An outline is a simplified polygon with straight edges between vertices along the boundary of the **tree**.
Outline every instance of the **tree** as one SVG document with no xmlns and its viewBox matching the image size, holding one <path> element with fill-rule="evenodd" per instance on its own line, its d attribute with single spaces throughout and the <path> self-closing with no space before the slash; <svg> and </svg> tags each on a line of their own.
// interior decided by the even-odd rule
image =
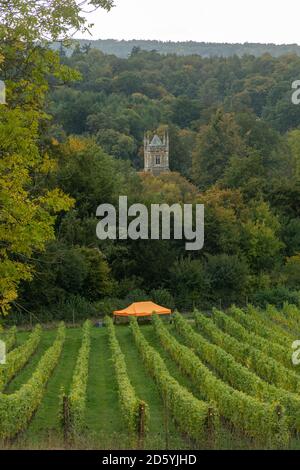
<svg viewBox="0 0 300 470">
<path fill-rule="evenodd" d="M 25 2 L 21 0 L 0 0 L 0 21 L 3 27 L 7 28 L 14 39 L 25 39 L 25 41 L 43 40 L 50 41 L 68 39 L 72 33 L 79 31 L 83 33 L 88 31 L 90 25 L 87 24 L 85 14 L 99 8 L 103 8 L 109 11 L 113 6 L 113 0 L 64 0 L 64 2 L 58 2 L 55 0 L 28 0 Z"/>
<path fill-rule="evenodd" d="M 57 188 L 50 190 L 45 187 L 41 190 L 37 190 L 35 186 L 51 168 L 52 164 L 46 153 L 40 152 L 38 144 L 39 134 L 38 130 L 39 116 L 37 112 L 31 109 L 13 108 L 0 108 L 0 199 L 1 203 L 0 248 L 0 308 L 3 313 L 8 312 L 10 304 L 17 298 L 17 291 L 20 280 L 32 278 L 32 267 L 30 259 L 34 251 L 43 249 L 46 241 L 54 238 L 54 214 L 62 210 L 66 210 L 73 205 L 73 201 Z"/>
<path fill-rule="evenodd" d="M 47 307 L 64 302 L 74 296 L 80 297 L 91 302 L 99 300 L 111 294 L 114 286 L 111 276 L 108 264 L 102 252 L 96 248 L 92 248 L 76 246 L 68 246 L 64 241 L 56 240 L 47 244 L 47 249 L 35 259 L 35 269 L 38 273 L 30 283 L 23 284 L 23 294 L 22 298 L 27 308 L 37 310 L 41 307 Z"/>
<path fill-rule="evenodd" d="M 207 265 L 206 269 L 207 275 L 210 280 L 211 292 L 211 297 L 214 302 L 217 302 L 220 298 L 223 306 L 230 305 L 230 303 L 240 300 L 242 296 L 247 293 L 248 283 L 249 268 L 246 260 L 235 255 L 219 254 L 221 255 L 209 255 L 207 261 Z"/>
<path fill-rule="evenodd" d="M 241 243 L 241 215 L 245 209 L 242 195 L 240 190 L 224 189 L 214 186 L 198 197 L 200 203 L 204 204 L 205 208 L 205 241 L 204 248 L 207 253 L 218 254 L 224 253 L 231 254 L 235 254 L 239 252 Z"/>
<path fill-rule="evenodd" d="M 294 129 L 287 134 L 287 141 L 292 154 L 294 166 L 294 175 L 296 179 L 300 180 L 300 130 L 298 129 Z"/>
<path fill-rule="evenodd" d="M 284 273 L 286 277 L 286 283 L 289 288 L 295 289 L 299 289 L 300 279 L 300 253 L 297 253 L 297 254 L 289 258 L 287 258 L 285 267 L 284 268 Z"/>
<path fill-rule="evenodd" d="M 218 181 L 222 177 L 231 157 L 235 156 L 244 156 L 245 148 L 239 133 L 238 127 L 236 124 L 232 115 L 219 109 L 212 119 L 210 124 L 202 128 L 198 136 L 196 145 L 193 156 L 193 164 L 192 168 L 193 178 L 196 183 L 201 189 L 205 189 Z"/>
<path fill-rule="evenodd" d="M 279 239 L 280 227 L 280 223 L 278 218 L 272 213 L 268 204 L 264 202 L 253 204 L 249 208 L 249 217 L 243 225 L 243 232 L 242 245 L 249 264 L 252 269 L 255 273 L 259 273 L 261 271 L 269 271 L 275 267 L 281 260 L 281 252 L 284 247 L 283 242 Z"/>
<path fill-rule="evenodd" d="M 196 133 L 188 129 L 181 129 L 171 123 L 169 126 L 160 126 L 158 130 L 158 135 L 163 135 L 166 130 L 169 134 L 170 149 L 170 153 L 169 158 L 171 172 L 172 171 L 180 172 L 184 177 L 189 177 L 191 173 L 192 161 L 192 153 L 195 143 Z"/>
<path fill-rule="evenodd" d="M 55 162 L 48 157 L 47 146 L 42 137 L 45 131 L 48 118 L 44 112 L 46 94 L 49 88 L 49 76 L 62 82 L 73 79 L 78 79 L 79 75 L 60 63 L 59 54 L 49 49 L 42 41 L 64 39 L 74 30 L 86 30 L 86 20 L 83 14 L 84 7 L 100 7 L 111 8 L 112 2 L 108 0 L 67 1 L 62 3 L 52 0 L 45 1 L 39 0 L 0 0 L 0 66 L 1 74 L 6 83 L 7 97 L 7 106 L 0 105 L 0 213 L 1 218 L 0 235 L 0 312 L 7 313 L 12 302 L 16 300 L 21 280 L 29 280 L 32 276 L 33 266 L 31 262 L 32 253 L 44 249 L 46 241 L 54 238 L 54 214 L 62 210 L 68 210 L 74 202 L 56 187 L 51 190 L 41 184 L 44 178 L 55 167 Z"/>
<path fill-rule="evenodd" d="M 80 293 L 86 298 L 92 301 L 98 300 L 102 298 L 110 295 L 113 293 L 114 285 L 110 273 L 110 269 L 106 260 L 100 250 L 95 248 L 93 249 L 86 247 L 82 247 L 77 250 L 84 257 L 87 268 L 87 274 L 84 279 Z"/>
<path fill-rule="evenodd" d="M 112 129 L 103 129 L 98 132 L 96 138 L 98 143 L 108 154 L 116 157 L 117 158 L 125 159 L 129 160 L 133 159 L 133 156 L 136 151 L 136 146 L 133 137 L 127 135 L 119 132 Z"/>
<path fill-rule="evenodd" d="M 300 218 L 292 218 L 284 223 L 282 230 L 282 239 L 286 247 L 286 252 L 287 256 L 292 256 L 296 254 L 296 253 L 300 253 Z"/>
<path fill-rule="evenodd" d="M 193 307 L 200 306 L 209 298 L 210 288 L 210 279 L 207 275 L 204 262 L 200 260 L 194 260 L 190 258 L 182 258 L 174 262 L 173 266 L 170 269 L 170 290 L 175 299 L 176 308 L 183 308 L 189 310 L 193 309 Z"/>
<path fill-rule="evenodd" d="M 175 200 L 178 203 L 192 203 L 196 201 L 198 192 L 196 187 L 179 173 L 173 172 L 168 172 L 156 177 L 149 173 L 141 173 L 140 177 L 142 185 L 142 200 L 149 203 L 163 203 L 173 204 Z"/>
<path fill-rule="evenodd" d="M 260 156 L 261 161 L 258 168 L 259 174 L 260 176 L 263 168 L 263 179 L 288 177 L 289 179 L 293 174 L 292 161 L 289 149 L 285 139 L 279 134 L 279 132 L 272 128 L 269 123 L 257 118 L 254 114 L 249 112 L 236 115 L 236 120 L 240 130 L 240 134 L 247 148 L 247 155 L 256 154 Z"/>
<path fill-rule="evenodd" d="M 119 194 L 122 190 L 126 192 L 127 186 L 134 180 L 138 183 L 139 178 L 135 172 L 131 169 L 129 164 L 115 159 L 108 155 L 91 139 L 87 139 L 76 137 L 70 137 L 61 147 L 61 155 L 56 174 L 56 180 L 62 189 L 76 200 L 76 207 L 79 217 L 84 218 L 95 215 L 97 207 L 102 203 L 117 203 Z"/>
<path fill-rule="evenodd" d="M 185 96 L 179 96 L 172 104 L 171 108 L 172 112 L 172 121 L 180 127 L 185 128 L 190 127 L 191 123 L 199 118 L 199 105 L 196 101 L 189 98 Z"/>
<path fill-rule="evenodd" d="M 228 166 L 225 170 L 222 182 L 226 187 L 242 190 L 243 194 L 249 199 L 255 198 L 260 194 L 262 194 L 265 184 L 265 171 L 262 162 L 262 158 L 257 151 L 252 151 L 246 156 L 241 157 L 237 156 L 234 156 L 230 158 Z"/>
</svg>

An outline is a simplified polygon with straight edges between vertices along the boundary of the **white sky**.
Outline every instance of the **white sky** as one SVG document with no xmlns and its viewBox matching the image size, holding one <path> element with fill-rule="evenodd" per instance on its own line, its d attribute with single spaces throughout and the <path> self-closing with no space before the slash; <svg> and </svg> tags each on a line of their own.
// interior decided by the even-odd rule
<svg viewBox="0 0 300 470">
<path fill-rule="evenodd" d="M 104 39 L 108 38 L 121 39 L 154 39 L 178 41 L 188 40 L 218 42 L 229 42 L 294 43 L 300 44 L 300 0 L 115 0 L 115 7 L 110 13 L 100 10 L 88 16 L 95 25 L 92 31 L 93 39 Z M 88 34 L 84 38 L 91 38 Z M 83 37 L 79 33 L 78 37 Z"/>
</svg>

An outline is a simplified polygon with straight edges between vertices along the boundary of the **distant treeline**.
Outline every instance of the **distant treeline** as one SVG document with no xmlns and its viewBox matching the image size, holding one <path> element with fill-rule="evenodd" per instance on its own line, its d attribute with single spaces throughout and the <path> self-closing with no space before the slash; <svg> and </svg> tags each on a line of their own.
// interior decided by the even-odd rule
<svg viewBox="0 0 300 470">
<path fill-rule="evenodd" d="M 127 58 L 130 54 L 133 48 L 139 48 L 143 50 L 150 51 L 154 50 L 162 54 L 193 55 L 195 54 L 204 57 L 229 57 L 235 55 L 239 56 L 248 55 L 253 55 L 257 57 L 262 55 L 268 53 L 274 57 L 277 57 L 289 53 L 295 53 L 300 56 L 300 46 L 296 44 L 285 44 L 281 45 L 271 44 L 249 43 L 237 43 L 233 44 L 227 43 L 212 43 L 188 41 L 186 42 L 166 42 L 154 40 L 120 40 L 110 39 L 86 40 L 82 39 L 77 41 L 81 46 L 91 44 L 92 47 L 100 50 L 107 54 L 113 54 L 121 58 Z"/>
</svg>

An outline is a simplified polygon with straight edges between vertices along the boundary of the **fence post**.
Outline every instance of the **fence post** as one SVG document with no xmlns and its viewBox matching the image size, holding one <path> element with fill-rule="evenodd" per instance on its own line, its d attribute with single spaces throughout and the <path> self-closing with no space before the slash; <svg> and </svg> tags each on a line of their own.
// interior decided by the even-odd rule
<svg viewBox="0 0 300 470">
<path fill-rule="evenodd" d="M 165 436 L 165 450 L 168 450 L 169 448 L 169 429 L 168 405 L 168 400 L 167 393 L 165 393 L 164 396 L 164 418 Z"/>
<path fill-rule="evenodd" d="M 63 398 L 63 420 L 64 438 L 65 442 L 68 442 L 70 434 L 70 413 L 69 400 L 67 395 L 64 395 Z"/>
<path fill-rule="evenodd" d="M 215 409 L 213 406 L 209 406 L 208 410 L 207 425 L 207 433 L 208 439 L 207 444 L 213 448 L 214 443 L 215 445 L 218 437 L 218 429 L 216 429 L 216 422 Z"/>
<path fill-rule="evenodd" d="M 144 448 L 145 428 L 145 404 L 144 402 L 140 402 L 139 405 L 139 412 L 138 431 L 138 445 L 140 449 L 143 449 Z"/>
</svg>

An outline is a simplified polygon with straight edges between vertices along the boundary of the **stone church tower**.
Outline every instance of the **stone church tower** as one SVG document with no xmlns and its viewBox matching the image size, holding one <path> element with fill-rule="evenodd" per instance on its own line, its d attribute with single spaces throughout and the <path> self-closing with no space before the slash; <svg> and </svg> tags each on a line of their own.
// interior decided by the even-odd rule
<svg viewBox="0 0 300 470">
<path fill-rule="evenodd" d="M 145 134 L 144 141 L 144 172 L 150 172 L 156 176 L 164 172 L 169 172 L 169 136 L 166 132 L 162 140 L 156 133 L 151 141 L 148 134 Z"/>
</svg>

